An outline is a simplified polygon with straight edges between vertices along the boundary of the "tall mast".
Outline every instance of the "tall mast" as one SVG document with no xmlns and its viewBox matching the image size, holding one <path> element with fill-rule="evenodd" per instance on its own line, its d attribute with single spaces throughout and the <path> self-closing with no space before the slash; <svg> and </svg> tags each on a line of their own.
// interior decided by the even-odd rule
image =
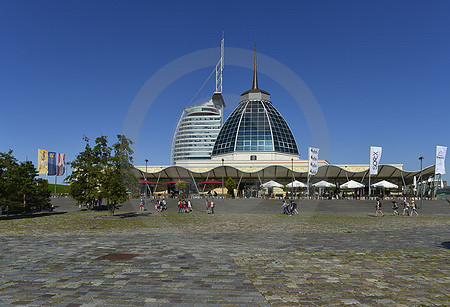
<svg viewBox="0 0 450 307">
<path fill-rule="evenodd" d="M 223 79 L 222 77 L 224 65 L 224 35 L 222 32 L 221 48 L 220 55 L 220 59 L 216 66 L 216 92 L 221 93 L 222 93 L 223 87 Z"/>
</svg>

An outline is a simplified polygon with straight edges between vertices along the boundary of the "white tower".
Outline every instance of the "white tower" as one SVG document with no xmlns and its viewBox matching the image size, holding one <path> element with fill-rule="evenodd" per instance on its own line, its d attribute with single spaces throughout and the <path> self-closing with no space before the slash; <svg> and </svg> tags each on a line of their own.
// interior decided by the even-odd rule
<svg viewBox="0 0 450 307">
<path fill-rule="evenodd" d="M 172 165 L 178 161 L 189 160 L 201 160 L 210 159 L 214 144 L 224 121 L 224 113 L 225 103 L 222 95 L 223 83 L 224 53 L 224 39 L 222 36 L 220 54 L 220 58 L 214 69 L 216 74 L 216 88 L 211 99 L 199 105 L 185 108 L 180 118 L 173 138 L 171 159 Z M 213 71 L 208 79 L 204 84 L 212 77 Z"/>
</svg>

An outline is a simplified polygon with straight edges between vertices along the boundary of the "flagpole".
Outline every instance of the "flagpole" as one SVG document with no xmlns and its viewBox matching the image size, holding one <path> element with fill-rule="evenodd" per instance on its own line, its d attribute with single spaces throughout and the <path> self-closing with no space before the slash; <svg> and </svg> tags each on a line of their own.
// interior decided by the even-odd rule
<svg viewBox="0 0 450 307">
<path fill-rule="evenodd" d="M 309 183 L 310 175 L 309 177 L 309 172 L 308 170 L 307 181 L 307 193 L 309 198 L 310 196 L 310 190 Z"/>
<path fill-rule="evenodd" d="M 369 187 L 368 194 L 368 198 L 370 201 L 371 191 L 371 185 L 370 184 L 371 180 L 370 179 L 371 179 L 370 172 L 370 164 L 369 166 Z"/>
<path fill-rule="evenodd" d="M 55 175 L 55 181 L 54 190 L 54 194 L 56 194 L 56 189 L 57 179 L 57 175 Z"/>
</svg>

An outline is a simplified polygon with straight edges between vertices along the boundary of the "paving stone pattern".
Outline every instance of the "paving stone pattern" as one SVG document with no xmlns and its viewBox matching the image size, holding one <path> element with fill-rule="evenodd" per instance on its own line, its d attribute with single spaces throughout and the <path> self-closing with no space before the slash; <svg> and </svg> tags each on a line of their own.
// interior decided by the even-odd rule
<svg viewBox="0 0 450 307">
<path fill-rule="evenodd" d="M 403 230 L 382 230 L 355 232 L 346 232 L 339 229 L 334 232 L 305 232 L 301 230 L 241 231 L 225 232 L 218 228 L 196 229 L 190 232 L 179 229 L 179 234 L 172 229 L 166 234 L 163 228 L 143 230 L 134 233 L 103 231 L 91 233 L 50 233 L 28 236 L 0 235 L 0 305 L 58 306 L 167 305 L 235 305 L 239 306 L 292 305 L 346 305 L 389 306 L 450 305 L 450 287 L 449 260 L 450 224 L 448 220 L 435 226 L 407 228 Z M 103 260 L 97 259 L 112 253 L 136 254 L 130 260 Z M 302 218 L 285 216 L 286 220 Z M 144 218 L 151 219 L 157 216 L 153 214 Z M 443 207 L 439 215 L 448 208 Z"/>
</svg>

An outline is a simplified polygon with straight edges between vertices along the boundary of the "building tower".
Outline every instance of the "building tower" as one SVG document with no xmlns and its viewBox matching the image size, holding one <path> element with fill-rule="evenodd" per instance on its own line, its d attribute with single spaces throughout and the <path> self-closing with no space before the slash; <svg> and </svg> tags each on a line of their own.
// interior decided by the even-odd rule
<svg viewBox="0 0 450 307">
<path fill-rule="evenodd" d="M 221 52 L 220 59 L 215 67 L 216 79 L 216 89 L 211 99 L 202 104 L 191 107 L 185 108 L 181 116 L 174 134 L 172 145 L 171 163 L 176 165 L 177 161 L 196 160 L 201 160 L 210 159 L 214 144 L 221 128 L 223 124 L 223 118 L 225 103 L 222 94 L 222 88 L 224 61 L 224 40 L 222 37 L 221 44 Z"/>
<path fill-rule="evenodd" d="M 226 121 L 221 130 L 214 146 L 211 159 L 215 160 L 219 159 L 244 161 L 247 160 L 263 160 L 278 161 L 295 159 L 299 160 L 299 153 L 295 139 L 287 123 L 280 113 L 273 106 L 270 100 L 270 94 L 263 90 L 259 89 L 258 84 L 256 52 L 256 45 L 254 51 L 254 67 L 252 88 L 241 95 L 241 100 L 239 104 Z"/>
</svg>

